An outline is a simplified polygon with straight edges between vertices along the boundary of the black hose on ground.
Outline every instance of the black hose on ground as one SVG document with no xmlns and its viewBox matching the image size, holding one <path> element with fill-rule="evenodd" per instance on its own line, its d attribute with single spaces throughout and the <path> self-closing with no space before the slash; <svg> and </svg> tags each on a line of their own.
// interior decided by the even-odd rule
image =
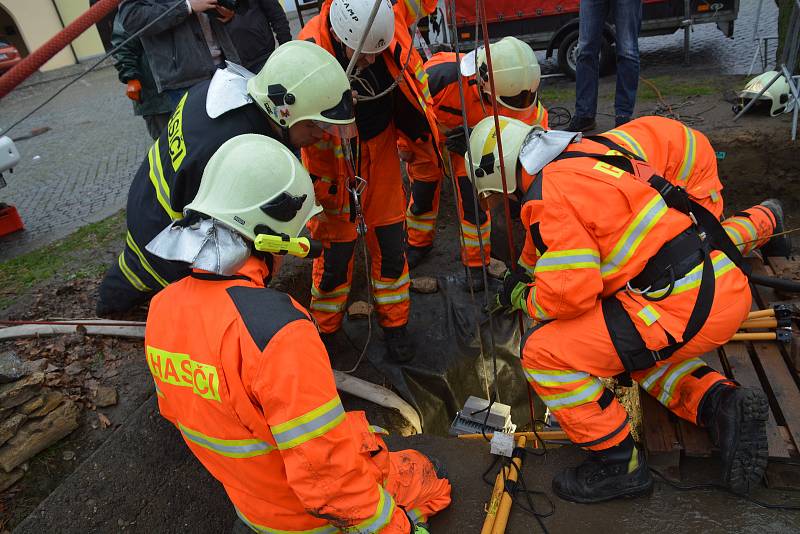
<svg viewBox="0 0 800 534">
<path fill-rule="evenodd" d="M 770 287 L 788 293 L 800 293 L 800 282 L 796 281 L 767 276 L 751 273 L 749 277 L 750 282 L 757 285 Z"/>
</svg>

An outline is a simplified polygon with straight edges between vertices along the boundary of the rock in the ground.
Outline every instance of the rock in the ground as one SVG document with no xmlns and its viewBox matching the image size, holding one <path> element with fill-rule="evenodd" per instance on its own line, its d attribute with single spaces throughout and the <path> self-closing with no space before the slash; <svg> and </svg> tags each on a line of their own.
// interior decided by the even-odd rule
<svg viewBox="0 0 800 534">
<path fill-rule="evenodd" d="M 39 371 L 45 371 L 50 364 L 48 358 L 39 358 L 39 359 L 23 362 L 23 368 L 27 374 Z"/>
<path fill-rule="evenodd" d="M 17 381 L 0 385 L 0 408 L 5 409 L 14 407 L 23 404 L 35 395 L 44 381 L 44 373 L 36 372 Z"/>
<path fill-rule="evenodd" d="M 80 409 L 76 403 L 70 400 L 65 400 L 64 402 L 42 419 L 27 421 L 19 430 L 16 435 L 0 448 L 0 467 L 7 473 L 11 472 L 18 466 L 34 456 L 38 453 L 66 436 L 78 427 L 78 421 Z"/>
<path fill-rule="evenodd" d="M 60 404 L 64 397 L 62 393 L 44 387 L 36 396 L 17 408 L 18 411 L 32 418 L 42 417 L 46 415 L 56 408 Z"/>
<path fill-rule="evenodd" d="M 24 475 L 26 471 L 21 468 L 17 468 L 8 473 L 0 471 L 0 491 L 4 491 L 9 488 L 21 479 Z"/>
<path fill-rule="evenodd" d="M 62 459 L 66 461 L 70 461 L 74 459 L 76 454 L 72 451 L 66 450 L 62 452 Z"/>
<path fill-rule="evenodd" d="M 490 263 L 488 267 L 488 274 L 492 277 L 496 279 L 502 279 L 504 276 L 507 269 L 506 265 L 501 261 L 495 258 L 490 258 Z"/>
<path fill-rule="evenodd" d="M 22 362 L 14 351 L 7 351 L 0 354 L 0 383 L 7 383 L 15 381 L 21 378 L 25 373 Z"/>
<path fill-rule="evenodd" d="M 426 294 L 435 293 L 438 291 L 438 283 L 436 278 L 430 277 L 416 277 L 411 279 L 410 285 L 410 289 L 415 292 Z"/>
<path fill-rule="evenodd" d="M 73 376 L 79 374 L 85 370 L 85 366 L 81 361 L 76 361 L 69 364 L 64 370 L 68 375 Z"/>
<path fill-rule="evenodd" d="M 0 424 L 0 445 L 5 443 L 15 435 L 20 426 L 27 418 L 25 414 L 14 414 Z"/>
<path fill-rule="evenodd" d="M 362 301 L 356 301 L 351 304 L 348 308 L 348 315 L 350 319 L 364 319 L 368 317 L 370 313 L 371 309 L 370 305 L 366 302 Z"/>
<path fill-rule="evenodd" d="M 118 396 L 115 388 L 106 386 L 99 386 L 97 389 L 94 400 L 94 404 L 98 407 L 106 407 L 116 405 L 118 401 Z"/>
</svg>

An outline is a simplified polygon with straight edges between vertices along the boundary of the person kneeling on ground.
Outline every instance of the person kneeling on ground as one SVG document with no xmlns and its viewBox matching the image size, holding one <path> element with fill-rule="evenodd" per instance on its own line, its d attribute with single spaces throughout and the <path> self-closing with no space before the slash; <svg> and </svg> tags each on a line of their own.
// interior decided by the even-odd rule
<svg viewBox="0 0 800 534">
<path fill-rule="evenodd" d="M 741 254 L 726 232 L 729 221 L 722 222 L 683 191 L 665 186 L 667 172 L 628 156 L 626 150 L 609 149 L 607 141 L 581 137 L 577 133 L 548 131 L 509 119 L 500 125 L 506 169 L 512 172 L 506 188 L 522 200 L 521 220 L 527 231 L 523 254 L 531 269 L 507 273 L 497 306 L 521 310 L 540 322 L 523 337 L 522 361 L 527 380 L 556 417 L 572 441 L 590 452 L 581 465 L 561 471 L 553 480 L 553 490 L 565 500 L 588 503 L 649 493 L 653 483 L 645 457 L 632 441 L 626 411 L 598 378 L 628 373 L 648 392 L 678 416 L 708 429 L 722 456 L 722 479 L 736 492 L 746 492 L 762 479 L 767 463 L 766 422 L 769 404 L 761 391 L 741 387 L 706 365 L 699 356 L 726 343 L 750 311 L 751 296 L 746 275 L 740 270 Z M 486 203 L 492 203 L 503 189 L 497 144 L 487 142 L 497 137 L 492 118 L 480 122 L 470 137 L 477 188 Z M 756 227 L 758 241 L 767 243 L 782 215 L 769 204 L 751 212 L 764 218 Z M 668 149 L 665 137 L 660 148 L 651 146 L 648 161 Z"/>
<path fill-rule="evenodd" d="M 147 247 L 164 258 L 191 261 L 191 274 L 161 291 L 151 302 L 145 334 L 146 357 L 156 385 L 160 412 L 179 429 L 186 443 L 210 473 L 222 483 L 242 522 L 255 532 L 339 532 L 426 533 L 425 519 L 450 505 L 450 485 L 438 466 L 417 450 L 390 452 L 362 412 L 345 412 L 337 392 L 327 354 L 308 312 L 288 295 L 265 287 L 279 266 L 281 257 L 258 251 L 253 243 L 259 235 L 279 236 L 286 241 L 296 238 L 308 220 L 319 212 L 310 176 L 289 150 L 273 139 L 248 133 L 223 144 L 207 164 L 196 199 L 184 208 L 184 218 L 165 228 Z"/>
</svg>

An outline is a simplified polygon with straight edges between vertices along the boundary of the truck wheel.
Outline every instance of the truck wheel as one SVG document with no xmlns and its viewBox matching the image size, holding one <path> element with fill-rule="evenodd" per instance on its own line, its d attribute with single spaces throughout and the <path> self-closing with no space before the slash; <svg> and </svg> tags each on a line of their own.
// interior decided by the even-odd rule
<svg viewBox="0 0 800 534">
<path fill-rule="evenodd" d="M 579 30 L 574 30 L 565 36 L 559 45 L 558 54 L 558 61 L 559 67 L 564 74 L 570 78 L 575 79 L 578 50 L 578 44 Z M 615 57 L 611 43 L 604 36 L 604 42 L 601 48 L 600 57 L 600 74 L 604 75 L 612 72 L 615 64 Z"/>
</svg>

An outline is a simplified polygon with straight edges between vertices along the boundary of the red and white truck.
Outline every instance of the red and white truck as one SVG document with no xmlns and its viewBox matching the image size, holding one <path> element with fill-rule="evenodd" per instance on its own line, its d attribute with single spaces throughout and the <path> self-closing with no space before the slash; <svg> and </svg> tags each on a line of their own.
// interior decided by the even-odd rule
<svg viewBox="0 0 800 534">
<path fill-rule="evenodd" d="M 529 42 L 535 50 L 545 50 L 547 59 L 557 54 L 559 67 L 566 75 L 574 77 L 578 38 L 578 21 L 579 0 L 484 0 L 489 34 L 492 40 L 511 35 Z M 691 26 L 701 24 L 715 24 L 726 37 L 732 37 L 739 8 L 739 0 L 706 1 L 702 0 L 643 0 L 643 8 L 641 36 L 665 35 L 684 29 L 684 45 L 688 55 Z M 458 37 L 464 49 L 469 48 L 468 42 L 476 38 L 476 0 L 455 0 Z M 601 66 L 607 69 L 614 64 L 613 48 L 615 39 L 613 23 L 607 22 L 604 34 L 605 42 L 601 52 Z M 477 37 L 481 39 L 480 24 L 477 24 Z"/>
</svg>

